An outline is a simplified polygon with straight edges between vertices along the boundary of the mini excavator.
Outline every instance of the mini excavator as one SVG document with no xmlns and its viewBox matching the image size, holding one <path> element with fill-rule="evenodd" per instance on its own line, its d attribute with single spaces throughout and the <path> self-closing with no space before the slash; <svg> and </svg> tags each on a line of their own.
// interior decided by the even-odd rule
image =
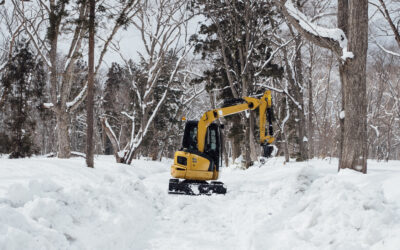
<svg viewBox="0 0 400 250">
<path fill-rule="evenodd" d="M 258 108 L 260 121 L 260 143 L 263 148 L 263 157 L 270 157 L 274 148 L 270 144 L 274 141 L 272 123 L 273 116 L 272 107 L 271 93 L 268 89 L 260 99 L 252 97 L 245 97 L 238 99 L 233 99 L 225 102 L 224 107 L 207 111 L 203 115 L 199 121 L 186 121 L 181 150 L 175 152 L 173 165 L 171 167 L 171 174 L 174 178 L 169 180 L 169 194 L 175 194 L 198 195 L 203 194 L 210 195 L 214 193 L 219 194 L 224 194 L 228 191 L 222 182 L 214 181 L 206 182 L 210 180 L 217 180 L 219 176 L 219 169 L 222 164 L 222 147 L 223 143 L 221 133 L 223 126 L 216 123 L 213 123 L 216 119 L 248 110 L 254 110 Z M 266 123 L 268 120 L 268 135 L 266 135 Z"/>
</svg>

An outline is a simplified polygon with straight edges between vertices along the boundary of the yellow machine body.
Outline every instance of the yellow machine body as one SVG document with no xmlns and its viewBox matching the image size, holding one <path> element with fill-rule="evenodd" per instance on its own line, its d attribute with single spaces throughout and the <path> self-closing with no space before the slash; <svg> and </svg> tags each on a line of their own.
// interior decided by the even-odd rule
<svg viewBox="0 0 400 250">
<path fill-rule="evenodd" d="M 264 92 L 263 96 L 259 99 L 252 97 L 243 97 L 240 104 L 234 104 L 226 107 L 210 110 L 204 113 L 199 121 L 188 121 L 186 124 L 183 142 L 182 149 L 176 152 L 174 156 L 174 162 L 171 168 L 171 174 L 174 178 L 197 181 L 214 180 L 218 180 L 219 168 L 222 163 L 222 138 L 220 135 L 220 126 L 214 123 L 216 119 L 241 112 L 248 110 L 254 110 L 258 108 L 259 112 L 260 125 L 260 145 L 267 145 L 273 142 L 271 118 L 272 114 L 272 102 L 271 93 L 269 90 Z M 270 127 L 270 135 L 266 135 L 266 125 L 267 119 Z"/>
<path fill-rule="evenodd" d="M 174 158 L 174 163 L 171 167 L 171 175 L 175 178 L 185 179 L 190 180 L 218 180 L 218 172 L 215 166 L 213 166 L 210 172 L 210 163 L 211 161 L 206 158 L 199 155 L 187 152 L 181 151 L 176 151 Z"/>
</svg>

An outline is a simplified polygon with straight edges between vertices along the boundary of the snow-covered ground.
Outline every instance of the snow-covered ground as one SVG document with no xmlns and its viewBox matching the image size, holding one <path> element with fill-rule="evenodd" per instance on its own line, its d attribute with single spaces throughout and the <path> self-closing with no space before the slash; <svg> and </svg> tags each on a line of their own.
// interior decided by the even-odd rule
<svg viewBox="0 0 400 250">
<path fill-rule="evenodd" d="M 378 163 L 374 161 L 369 161 L 369 173 L 364 175 L 351 171 L 342 171 L 338 174 L 336 160 L 313 160 L 308 162 L 283 164 L 283 158 L 270 159 L 262 168 L 254 167 L 246 171 L 229 168 L 223 169 L 221 180 L 226 184 L 228 191 L 227 195 L 201 196 L 167 195 L 170 162 L 135 161 L 129 166 L 114 163 L 112 157 L 100 156 L 95 159 L 95 169 L 87 169 L 83 158 L 75 158 L 67 160 L 48 158 L 35 158 L 16 160 L 0 158 L 0 249 L 207 249 L 400 249 L 400 162 Z"/>
</svg>

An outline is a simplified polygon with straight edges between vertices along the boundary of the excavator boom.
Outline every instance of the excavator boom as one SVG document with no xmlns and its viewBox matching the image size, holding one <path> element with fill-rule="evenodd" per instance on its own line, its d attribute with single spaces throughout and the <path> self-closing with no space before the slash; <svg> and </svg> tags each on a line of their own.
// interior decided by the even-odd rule
<svg viewBox="0 0 400 250">
<path fill-rule="evenodd" d="M 266 143 L 270 144 L 275 140 L 271 135 L 266 135 L 265 127 L 266 123 L 266 114 L 268 114 L 267 110 L 271 110 L 272 106 L 272 102 L 271 91 L 267 90 L 264 94 L 260 99 L 252 98 L 254 97 L 243 97 L 245 103 L 235 105 L 227 107 L 216 109 L 211 110 L 204 113 L 200 120 L 198 124 L 198 136 L 197 134 L 198 149 L 200 152 L 204 152 L 204 148 L 205 138 L 208 126 L 214 121 L 219 118 L 224 117 L 245 111 L 250 110 L 254 110 L 259 107 L 260 121 L 260 143 L 262 144 Z M 272 128 L 272 118 L 269 114 L 270 119 L 269 122 L 270 128 Z"/>
</svg>

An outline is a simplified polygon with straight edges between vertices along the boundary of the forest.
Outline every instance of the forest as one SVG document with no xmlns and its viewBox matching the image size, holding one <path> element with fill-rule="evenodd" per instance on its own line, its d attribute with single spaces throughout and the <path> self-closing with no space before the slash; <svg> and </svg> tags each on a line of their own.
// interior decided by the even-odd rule
<svg viewBox="0 0 400 250">
<path fill-rule="evenodd" d="M 340 158 L 339 168 L 351 168 L 366 173 L 366 158 L 384 161 L 400 160 L 400 2 L 395 0 L 350 1 L 344 0 L 251 0 L 247 1 L 163 0 L 124 0 L 114 1 L 98 0 L 96 4 L 94 47 L 94 124 L 93 137 L 95 154 L 114 155 L 116 162 L 129 164 L 135 159 L 146 157 L 156 160 L 171 158 L 180 146 L 184 128 L 183 115 L 189 120 L 198 120 L 205 111 L 223 106 L 225 101 L 235 98 L 260 96 L 266 90 L 272 90 L 273 99 L 275 144 L 278 149 L 277 155 L 302 161 L 314 158 Z M 88 92 L 89 0 L 33 0 L 29 1 L 7 0 L 0 5 L 0 153 L 12 158 L 21 158 L 36 155 L 63 158 L 82 155 L 86 152 L 87 122 L 86 97 Z M 226 166 L 241 156 L 246 167 L 250 167 L 262 151 L 258 142 L 258 115 L 252 111 L 219 119 L 225 126 L 223 152 Z"/>
</svg>

